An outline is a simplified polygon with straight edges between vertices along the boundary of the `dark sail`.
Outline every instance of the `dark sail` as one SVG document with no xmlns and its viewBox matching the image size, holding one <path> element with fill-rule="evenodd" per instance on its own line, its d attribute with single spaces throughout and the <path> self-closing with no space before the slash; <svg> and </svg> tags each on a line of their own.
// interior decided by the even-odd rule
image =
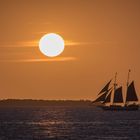
<svg viewBox="0 0 140 140">
<path fill-rule="evenodd" d="M 109 87 L 110 84 L 112 80 L 110 80 L 100 92 L 98 95 L 99 95 L 104 92 L 108 91 Z"/>
<path fill-rule="evenodd" d="M 122 87 L 120 87 L 116 89 L 114 94 L 114 98 L 113 102 L 116 103 L 123 103 L 122 89 Z"/>
<path fill-rule="evenodd" d="M 111 98 L 112 90 L 111 90 L 105 99 L 104 103 L 110 103 L 111 102 Z"/>
<path fill-rule="evenodd" d="M 94 101 L 93 102 L 93 103 L 98 102 L 105 101 L 106 96 L 108 93 L 108 91 L 105 92 L 105 93 L 100 96 Z"/>
<path fill-rule="evenodd" d="M 128 86 L 127 91 L 126 102 L 129 101 L 138 101 L 138 99 L 135 89 L 134 85 L 134 81 Z"/>
</svg>

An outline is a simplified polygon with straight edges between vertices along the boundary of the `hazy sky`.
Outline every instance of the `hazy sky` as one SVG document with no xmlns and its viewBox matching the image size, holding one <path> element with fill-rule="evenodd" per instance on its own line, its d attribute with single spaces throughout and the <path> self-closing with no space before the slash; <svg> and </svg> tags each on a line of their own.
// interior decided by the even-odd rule
<svg viewBox="0 0 140 140">
<path fill-rule="evenodd" d="M 140 61 L 140 0 L 0 0 L 0 98 L 22 98 L 45 99 L 94 99 L 104 84 L 114 76 L 115 72 L 119 72 L 118 79 L 118 83 L 125 86 L 124 91 L 126 87 L 127 72 L 129 68 L 132 70 L 131 79 L 135 79 L 137 92 L 140 92 Z M 43 35 L 50 32 L 57 33 L 61 35 L 65 39 L 66 43 L 65 51 L 60 56 L 50 60 L 51 59 L 46 57 L 38 50 L 38 41 Z"/>
</svg>

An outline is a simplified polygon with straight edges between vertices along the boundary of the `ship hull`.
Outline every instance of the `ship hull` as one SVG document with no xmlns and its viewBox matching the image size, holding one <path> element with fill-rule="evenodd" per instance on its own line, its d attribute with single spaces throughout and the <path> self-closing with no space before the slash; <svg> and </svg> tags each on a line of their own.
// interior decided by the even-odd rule
<svg viewBox="0 0 140 140">
<path fill-rule="evenodd" d="M 103 110 L 112 111 L 135 111 L 139 110 L 139 106 L 137 105 L 123 106 L 124 107 L 120 106 L 114 106 L 116 105 L 112 106 L 114 105 L 110 106 L 100 106 Z"/>
</svg>

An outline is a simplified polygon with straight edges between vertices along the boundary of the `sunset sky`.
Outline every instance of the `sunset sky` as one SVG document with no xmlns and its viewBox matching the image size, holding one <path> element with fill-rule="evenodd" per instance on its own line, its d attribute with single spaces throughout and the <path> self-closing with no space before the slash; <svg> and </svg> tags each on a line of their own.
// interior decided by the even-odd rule
<svg viewBox="0 0 140 140">
<path fill-rule="evenodd" d="M 38 99 L 94 99 L 104 84 L 114 77 L 115 72 L 118 72 L 118 84 L 123 84 L 125 92 L 128 69 L 132 69 L 131 76 L 131 80 L 135 79 L 136 89 L 140 94 L 140 0 L 0 0 L 0 99 L 15 98 L 25 99 L 26 98 Z M 64 51 L 60 56 L 53 58 L 49 58 L 45 56 L 40 52 L 38 44 L 41 37 L 48 33 L 58 33 L 64 38 L 66 46 Z"/>
</svg>

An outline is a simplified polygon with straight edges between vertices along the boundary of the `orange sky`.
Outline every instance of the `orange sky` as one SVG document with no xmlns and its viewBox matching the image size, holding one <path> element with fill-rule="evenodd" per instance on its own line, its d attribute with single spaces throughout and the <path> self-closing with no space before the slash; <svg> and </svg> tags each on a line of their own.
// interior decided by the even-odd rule
<svg viewBox="0 0 140 140">
<path fill-rule="evenodd" d="M 126 85 L 127 72 L 130 67 L 132 71 L 131 79 L 135 79 L 137 92 L 140 92 L 140 77 L 139 79 L 140 66 L 139 62 L 140 58 L 140 0 L 0 0 L 0 99 L 9 98 L 22 98 L 45 99 L 94 99 L 101 88 L 108 80 L 113 77 L 116 71 L 119 73 L 118 78 L 118 83 L 121 84 Z M 45 34 L 51 32 L 58 33 L 65 39 L 66 43 L 65 51 L 59 57 L 52 59 L 46 57 L 39 51 L 38 44 L 39 39 Z"/>
</svg>

